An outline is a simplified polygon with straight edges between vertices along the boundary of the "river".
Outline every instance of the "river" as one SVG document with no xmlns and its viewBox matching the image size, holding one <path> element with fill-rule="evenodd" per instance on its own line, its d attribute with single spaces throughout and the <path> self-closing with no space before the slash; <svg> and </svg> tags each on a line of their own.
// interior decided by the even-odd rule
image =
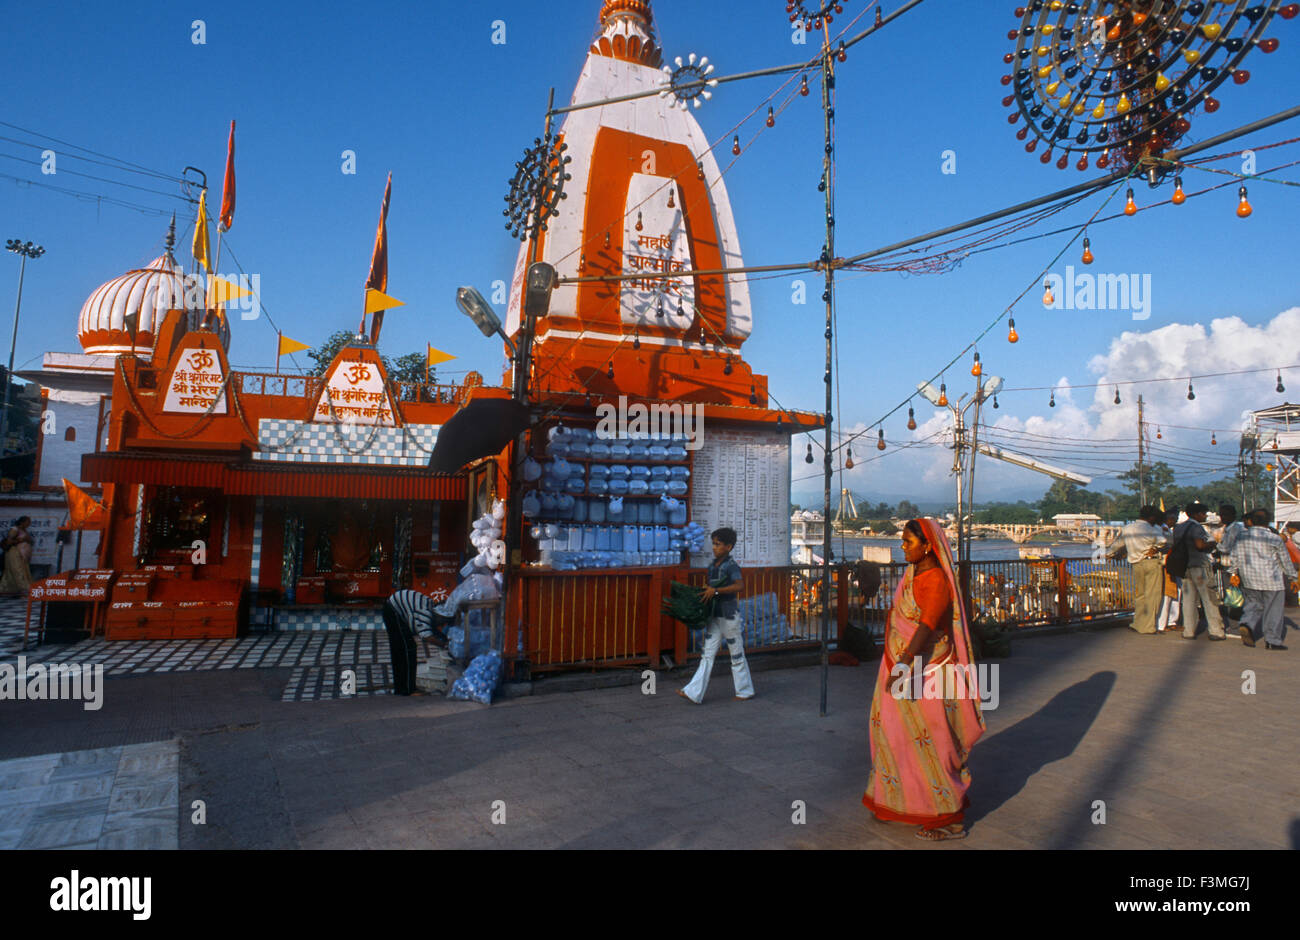
<svg viewBox="0 0 1300 940">
<path fill-rule="evenodd" d="M 890 548 L 893 561 L 902 563 L 904 559 L 899 537 L 875 538 L 845 537 L 832 536 L 832 550 L 836 558 L 851 561 L 861 560 L 863 546 L 886 546 Z M 995 539 L 971 539 L 970 546 L 972 560 L 1013 560 L 1019 558 L 1021 545 L 1009 540 Z M 1057 558 L 1091 558 L 1093 549 L 1091 544 L 1080 542 L 1025 542 L 1022 547 Z M 820 545 L 813 549 L 820 555 Z"/>
</svg>

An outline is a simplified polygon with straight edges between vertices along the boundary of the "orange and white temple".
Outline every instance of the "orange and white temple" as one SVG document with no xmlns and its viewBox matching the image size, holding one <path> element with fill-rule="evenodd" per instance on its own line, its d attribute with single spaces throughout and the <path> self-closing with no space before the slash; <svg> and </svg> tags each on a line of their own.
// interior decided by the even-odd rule
<svg viewBox="0 0 1300 940">
<path fill-rule="evenodd" d="M 249 630 L 379 629 L 381 601 L 399 587 L 444 595 L 471 554 L 471 525 L 498 497 L 512 495 L 529 505 L 505 579 L 504 654 L 520 673 L 686 660 L 686 629 L 659 612 L 670 581 L 688 581 L 708 557 L 681 549 L 683 523 L 737 529 L 736 551 L 766 622 L 784 624 L 789 605 L 790 435 L 822 427 L 821 415 L 770 409 L 765 375 L 755 374 L 741 353 L 754 319 L 745 274 L 693 274 L 744 266 L 729 196 L 702 127 L 671 98 L 655 95 L 568 112 L 561 129 L 571 161 L 567 195 L 537 246 L 521 247 L 505 329 L 518 342 L 523 278 L 534 251 L 564 278 L 536 328 L 527 393 L 535 415 L 523 455 L 506 448 L 442 476 L 427 469 L 442 428 L 462 407 L 484 398 L 509 398 L 511 382 L 485 386 L 473 372 L 460 386 L 396 383 L 387 376 L 374 343 L 358 335 L 319 377 L 246 373 L 229 364 L 225 321 L 206 318 L 188 304 L 187 279 L 170 253 L 97 289 L 86 303 L 80 333 L 95 385 L 94 443 L 83 442 L 79 472 L 64 475 L 104 497 L 108 510 L 95 572 L 83 579 L 104 594 L 94 616 L 110 639 L 230 636 Z M 644 0 L 608 0 L 571 100 L 578 104 L 662 88 L 665 77 L 650 4 Z M 703 418 L 695 448 L 658 453 L 645 440 L 570 450 L 562 493 L 539 471 L 556 459 L 550 440 L 559 426 L 596 435 L 598 408 L 690 409 Z M 36 600 L 69 600 L 90 588 L 65 580 Z M 553 565 L 559 546 L 583 564 Z M 615 502 L 611 480 L 628 480 L 627 495 Z"/>
</svg>

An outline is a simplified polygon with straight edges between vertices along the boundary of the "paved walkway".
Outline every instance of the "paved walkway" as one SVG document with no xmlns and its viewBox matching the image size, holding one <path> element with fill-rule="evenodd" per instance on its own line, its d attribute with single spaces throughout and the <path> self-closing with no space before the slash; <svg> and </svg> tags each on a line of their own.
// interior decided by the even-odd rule
<svg viewBox="0 0 1300 940">
<path fill-rule="evenodd" d="M 868 767 L 866 711 L 875 682 L 876 663 L 855 668 L 831 667 L 828 717 L 819 717 L 817 668 L 756 671 L 756 700 L 732 701 L 729 674 L 717 675 L 705 706 L 692 706 L 673 693 L 687 678 L 660 674 L 656 695 L 644 695 L 639 685 L 509 699 L 488 707 L 430 697 L 369 696 L 283 702 L 294 666 L 160 672 L 108 679 L 99 711 L 85 711 L 78 702 L 0 701 L 0 760 L 178 740 L 179 794 L 175 835 L 180 848 L 671 848 L 935 848 L 913 838 L 911 827 L 875 822 L 858 802 Z M 1300 700 L 1300 641 L 1283 653 L 1171 636 L 1145 637 L 1116 628 L 1018 640 L 999 670 L 999 707 L 987 713 L 988 731 L 973 753 L 971 837 L 948 848 L 1300 848 L 1300 740 L 1293 727 Z M 206 824 L 190 822 L 194 800 L 204 801 Z M 81 643 L 63 658 L 77 662 Z"/>
</svg>

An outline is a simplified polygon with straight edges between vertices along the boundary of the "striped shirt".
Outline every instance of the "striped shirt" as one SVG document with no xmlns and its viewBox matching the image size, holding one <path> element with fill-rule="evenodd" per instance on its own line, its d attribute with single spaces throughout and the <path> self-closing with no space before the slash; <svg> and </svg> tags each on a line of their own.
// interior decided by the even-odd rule
<svg viewBox="0 0 1300 940">
<path fill-rule="evenodd" d="M 1296 567 L 1292 562 L 1280 536 L 1262 525 L 1242 529 L 1230 544 L 1230 570 L 1239 576 L 1245 588 L 1261 591 L 1277 591 L 1286 589 L 1284 578 L 1295 579 L 1297 575 Z"/>
<path fill-rule="evenodd" d="M 425 594 L 412 589 L 398 590 L 387 599 L 386 606 L 405 619 L 415 633 L 421 635 L 430 635 L 434 633 L 432 618 L 435 602 Z"/>
</svg>

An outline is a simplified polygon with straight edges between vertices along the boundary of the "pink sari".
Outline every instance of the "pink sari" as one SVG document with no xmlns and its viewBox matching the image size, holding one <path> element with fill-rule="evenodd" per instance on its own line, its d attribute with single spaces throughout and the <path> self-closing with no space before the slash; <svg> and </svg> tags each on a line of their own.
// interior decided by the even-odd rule
<svg viewBox="0 0 1300 940">
<path fill-rule="evenodd" d="M 920 612 L 912 593 L 914 568 L 910 565 L 897 590 L 885 633 L 885 648 L 870 711 L 871 772 L 862 801 L 879 818 L 935 828 L 960 822 L 969 803 L 970 776 L 966 765 L 969 752 L 985 729 L 973 671 L 969 633 L 947 536 L 935 520 L 921 518 L 920 523 L 952 592 L 951 623 L 947 634 L 935 634 L 934 647 L 926 664 L 926 677 L 937 671 L 940 677 L 952 667 L 963 667 L 975 692 L 963 694 L 961 682 L 945 683 L 941 697 L 902 698 L 892 693 L 899 685 L 893 668 L 918 629 Z M 913 686 L 909 671 L 906 688 L 909 693 Z"/>
</svg>

